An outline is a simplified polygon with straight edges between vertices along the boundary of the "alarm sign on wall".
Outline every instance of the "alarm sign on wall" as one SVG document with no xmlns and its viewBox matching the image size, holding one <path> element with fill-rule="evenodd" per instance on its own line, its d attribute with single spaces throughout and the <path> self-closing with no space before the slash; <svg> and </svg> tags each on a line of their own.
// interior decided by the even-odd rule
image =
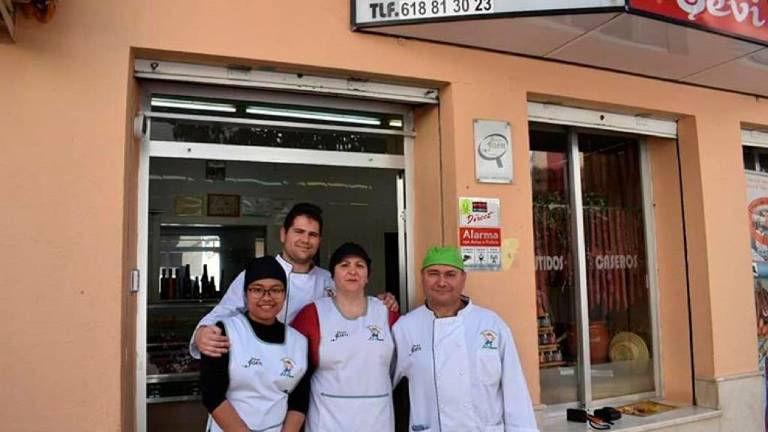
<svg viewBox="0 0 768 432">
<path fill-rule="evenodd" d="M 513 179 L 512 154 L 512 147 L 510 126 L 508 122 L 489 120 L 474 120 L 475 157 L 475 172 L 477 181 L 485 183 L 512 183 Z"/>
</svg>

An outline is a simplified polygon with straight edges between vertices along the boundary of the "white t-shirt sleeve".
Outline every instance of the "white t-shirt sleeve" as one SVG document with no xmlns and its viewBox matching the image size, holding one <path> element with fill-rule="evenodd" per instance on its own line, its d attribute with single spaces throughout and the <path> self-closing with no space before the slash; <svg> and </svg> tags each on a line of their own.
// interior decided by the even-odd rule
<svg viewBox="0 0 768 432">
<path fill-rule="evenodd" d="M 502 323 L 500 346 L 502 350 L 502 390 L 504 410 L 504 418 L 505 432 L 538 432 L 537 425 L 528 389 L 514 341 L 510 329 Z"/>
<path fill-rule="evenodd" d="M 206 315 L 201 319 L 192 335 L 189 346 L 189 351 L 192 357 L 198 359 L 200 358 L 200 352 L 194 342 L 196 332 L 198 327 L 214 325 L 217 322 L 236 315 L 246 308 L 243 285 L 244 283 L 245 272 L 243 271 L 235 278 L 229 286 L 225 294 L 217 305 Z"/>
<path fill-rule="evenodd" d="M 395 343 L 395 351 L 393 363 L 393 388 L 399 383 L 402 378 L 407 376 L 409 358 L 408 353 L 408 341 L 404 330 L 401 324 L 402 318 L 401 320 L 395 323 L 392 329 L 392 333 Z"/>
</svg>

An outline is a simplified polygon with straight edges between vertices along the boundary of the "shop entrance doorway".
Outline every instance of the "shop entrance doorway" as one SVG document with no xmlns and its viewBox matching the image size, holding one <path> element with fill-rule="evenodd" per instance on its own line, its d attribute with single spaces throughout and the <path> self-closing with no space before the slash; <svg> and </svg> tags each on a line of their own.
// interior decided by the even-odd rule
<svg viewBox="0 0 768 432">
<path fill-rule="evenodd" d="M 324 227 L 316 264 L 325 267 L 334 248 L 348 240 L 364 245 L 374 262 L 367 293 L 373 295 L 391 291 L 407 308 L 406 166 L 411 144 L 409 108 L 400 105 L 270 93 L 148 85 L 144 99 L 145 132 L 140 169 L 140 226 L 139 261 L 142 265 L 137 332 L 137 404 L 139 431 L 203 430 L 207 414 L 200 400 L 198 361 L 189 356 L 188 343 L 198 321 L 216 304 L 234 278 L 251 258 L 281 252 L 279 231 L 287 211 L 298 202 L 312 202 L 323 209 Z"/>
</svg>

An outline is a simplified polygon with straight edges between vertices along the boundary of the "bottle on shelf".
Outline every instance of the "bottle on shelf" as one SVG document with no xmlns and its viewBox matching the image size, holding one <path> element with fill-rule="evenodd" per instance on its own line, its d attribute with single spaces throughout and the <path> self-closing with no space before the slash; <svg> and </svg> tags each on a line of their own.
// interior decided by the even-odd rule
<svg viewBox="0 0 768 432">
<path fill-rule="evenodd" d="M 166 268 L 162 268 L 161 271 L 159 294 L 161 300 L 167 300 L 169 279 Z"/>
<path fill-rule="evenodd" d="M 207 264 L 203 264 L 203 272 L 200 284 L 201 284 L 200 289 L 200 298 L 210 298 L 209 287 L 209 278 L 208 273 Z"/>
<path fill-rule="evenodd" d="M 201 288 L 200 284 L 199 277 L 196 276 L 192 287 L 191 297 L 194 299 L 198 299 L 200 298 L 201 292 L 200 293 Z"/>
<path fill-rule="evenodd" d="M 215 279 L 212 275 L 210 278 L 209 285 L 209 298 L 214 298 L 217 296 L 216 289 Z"/>
<path fill-rule="evenodd" d="M 186 264 L 184 268 L 184 274 L 183 283 L 182 294 L 181 298 L 186 299 L 192 299 L 192 282 L 191 275 L 190 264 Z"/>
<path fill-rule="evenodd" d="M 177 268 L 171 268 L 170 273 L 170 277 L 169 277 L 167 294 L 165 299 L 168 300 L 177 299 L 178 283 L 178 277 Z"/>
</svg>

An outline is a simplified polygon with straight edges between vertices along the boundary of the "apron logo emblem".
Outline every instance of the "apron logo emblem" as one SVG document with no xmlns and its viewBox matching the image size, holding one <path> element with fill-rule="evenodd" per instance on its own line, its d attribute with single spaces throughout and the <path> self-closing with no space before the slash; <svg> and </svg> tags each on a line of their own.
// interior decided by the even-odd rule
<svg viewBox="0 0 768 432">
<path fill-rule="evenodd" d="M 420 344 L 413 344 L 410 349 L 410 353 L 411 355 L 422 350 L 422 348 Z"/>
<path fill-rule="evenodd" d="M 496 333 L 491 330 L 485 330 L 481 332 L 481 334 L 485 340 L 481 348 L 484 349 L 489 349 L 493 350 L 498 349 L 497 338 Z"/>
<path fill-rule="evenodd" d="M 251 357 L 247 363 L 243 365 L 243 368 L 248 368 L 254 366 L 259 366 L 263 365 L 261 359 L 255 357 Z"/>
<path fill-rule="evenodd" d="M 349 335 L 347 331 L 337 331 L 335 335 L 331 340 L 331 342 L 333 342 L 339 339 L 344 337 L 348 337 Z"/>
<path fill-rule="evenodd" d="M 368 329 L 371 333 L 371 335 L 368 340 L 380 341 L 384 340 L 380 337 L 381 329 L 375 325 L 370 325 L 366 327 L 368 328 Z"/>
<path fill-rule="evenodd" d="M 284 368 L 280 376 L 284 376 L 290 378 L 294 378 L 294 375 L 292 374 L 292 370 L 295 366 L 295 362 L 290 358 L 286 357 L 282 359 L 281 359 Z"/>
</svg>

